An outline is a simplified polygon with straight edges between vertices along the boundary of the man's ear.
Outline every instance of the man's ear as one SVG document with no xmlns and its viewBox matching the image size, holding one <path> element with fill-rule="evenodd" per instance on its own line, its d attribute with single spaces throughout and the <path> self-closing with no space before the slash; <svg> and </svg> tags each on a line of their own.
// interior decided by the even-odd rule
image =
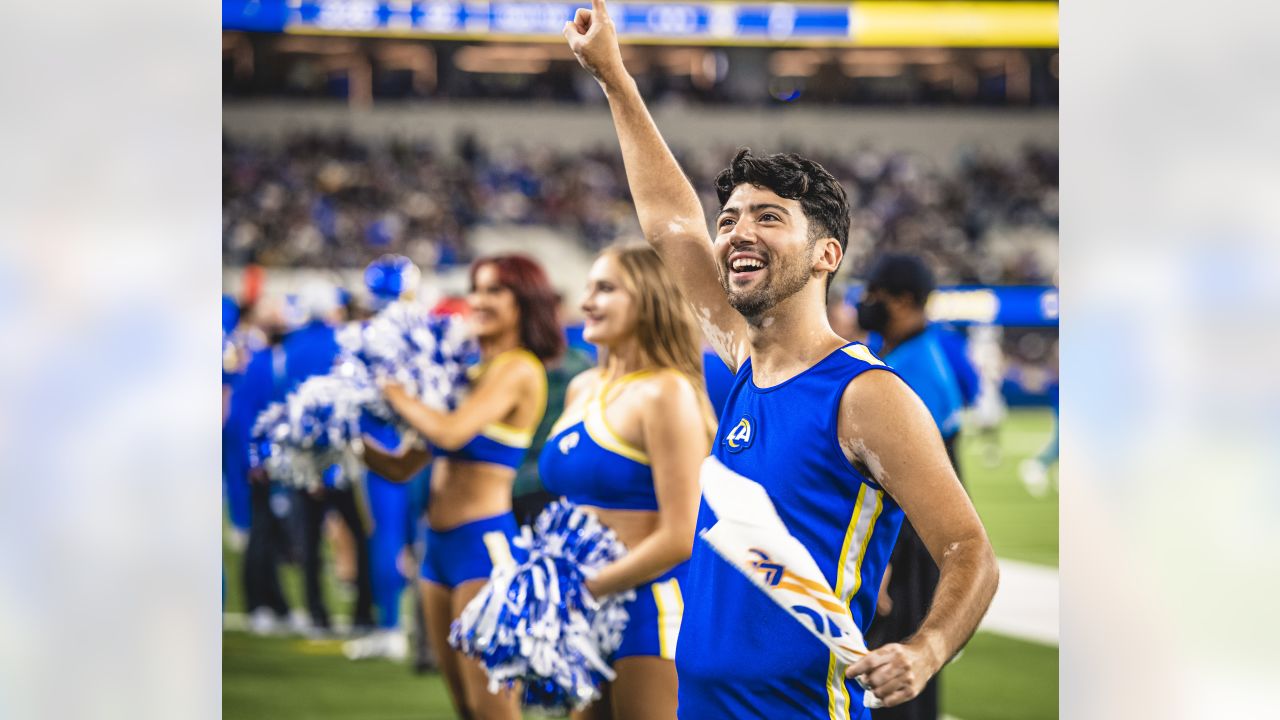
<svg viewBox="0 0 1280 720">
<path fill-rule="evenodd" d="M 844 252 L 835 238 L 820 238 L 815 244 L 815 252 L 813 270 L 816 272 L 835 273 L 842 261 Z"/>
</svg>

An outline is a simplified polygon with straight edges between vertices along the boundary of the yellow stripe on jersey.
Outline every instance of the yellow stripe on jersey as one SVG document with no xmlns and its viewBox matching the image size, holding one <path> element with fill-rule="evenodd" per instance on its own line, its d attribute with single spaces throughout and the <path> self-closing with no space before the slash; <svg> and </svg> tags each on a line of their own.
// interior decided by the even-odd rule
<svg viewBox="0 0 1280 720">
<path fill-rule="evenodd" d="M 486 548 L 491 564 L 496 568 L 507 568 L 515 565 L 508 538 L 500 529 L 485 533 L 481 538 Z"/>
<path fill-rule="evenodd" d="M 855 344 L 841 349 L 842 351 L 851 357 L 861 360 L 872 365 L 883 366 L 886 364 L 875 356 L 865 345 L 859 344 Z"/>
<path fill-rule="evenodd" d="M 577 412 L 572 413 L 566 412 L 549 431 L 548 435 L 548 439 L 554 437 L 570 427 L 585 420 L 585 416 L 581 413 Z"/>
<path fill-rule="evenodd" d="M 855 533 L 861 540 L 856 556 L 852 562 L 853 584 L 847 595 L 842 595 L 842 601 L 848 604 L 859 591 L 861 587 L 861 567 L 877 520 L 883 508 L 883 491 L 876 489 L 873 493 L 873 508 L 865 527 L 860 527 Z M 867 486 L 863 485 L 864 491 Z"/>
<path fill-rule="evenodd" d="M 602 413 L 589 411 L 584 419 L 584 426 L 592 440 L 598 445 L 608 451 L 647 466 L 650 462 L 647 454 L 630 445 L 616 435 L 604 421 Z"/>
<path fill-rule="evenodd" d="M 603 384 L 594 400 L 589 400 L 585 411 L 584 426 L 594 442 L 606 450 L 644 465 L 650 465 L 650 458 L 646 453 L 630 444 L 617 435 L 609 425 L 605 416 L 605 409 L 610 391 L 642 377 L 653 373 L 652 368 L 631 373 Z"/>
<path fill-rule="evenodd" d="M 683 602 L 677 579 L 674 578 L 665 582 L 655 583 L 651 586 L 658 612 L 658 630 L 660 657 L 666 659 L 674 659 L 683 611 Z"/>
<path fill-rule="evenodd" d="M 521 361 L 529 362 L 539 369 L 539 386 L 540 407 L 537 416 L 539 423 L 545 411 L 548 393 L 547 379 L 545 367 L 539 358 L 526 348 L 518 347 L 503 352 L 487 362 L 468 368 L 468 375 L 473 383 L 478 382 L 480 377 L 497 366 L 510 362 Z M 499 443 L 516 448 L 526 449 L 530 447 L 536 430 L 536 426 L 525 430 L 520 429 L 506 423 L 497 422 L 486 425 L 480 434 Z"/>
<path fill-rule="evenodd" d="M 861 569 L 875 524 L 883 508 L 883 490 L 869 490 L 869 486 L 862 484 L 846 532 L 839 558 L 840 562 L 837 572 L 836 592 L 845 607 L 849 605 L 861 587 Z M 831 654 L 829 659 L 828 678 L 829 714 L 832 720 L 847 720 L 850 716 L 851 701 L 842 671 L 835 655 Z M 866 506 L 869 501 L 871 505 L 869 512 Z"/>
<path fill-rule="evenodd" d="M 829 662 L 827 683 L 829 716 L 831 720 L 847 720 L 850 715 L 848 694 L 836 655 L 832 652 L 829 657 Z M 867 487 L 864 483 L 860 488 L 838 559 L 837 579 L 835 591 L 840 598 L 844 597 L 846 563 L 864 503 Z M 844 348 L 845 352 L 851 355 L 850 348 Z"/>
<path fill-rule="evenodd" d="M 482 428 L 481 435 L 509 447 L 526 449 L 531 446 L 534 435 L 534 430 L 524 430 L 502 423 L 492 423 Z"/>
</svg>

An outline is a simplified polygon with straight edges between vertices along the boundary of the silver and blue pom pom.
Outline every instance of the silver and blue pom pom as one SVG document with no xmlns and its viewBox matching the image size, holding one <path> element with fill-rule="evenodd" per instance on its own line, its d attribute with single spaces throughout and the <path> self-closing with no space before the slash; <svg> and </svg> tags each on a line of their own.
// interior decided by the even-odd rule
<svg viewBox="0 0 1280 720">
<path fill-rule="evenodd" d="M 259 415 L 252 432 L 252 459 L 263 466 L 272 479 L 295 486 L 314 488 L 324 483 L 327 472 L 337 485 L 344 485 L 359 477 L 362 467 L 359 458 L 361 447 L 360 419 L 364 408 L 379 397 L 379 391 L 370 383 L 332 375 L 308 378 L 281 403 L 273 403 Z M 335 475 L 330 472 L 336 465 L 341 471 Z"/>
<path fill-rule="evenodd" d="M 372 425 L 390 425 L 388 432 L 402 439 L 410 428 L 389 408 L 377 384 L 391 379 L 405 386 L 407 391 L 429 406 L 446 412 L 456 408 L 467 389 L 467 367 L 478 359 L 478 345 L 461 320 L 454 316 L 431 316 L 423 306 L 409 302 L 395 302 L 364 325 L 351 325 L 337 333 L 340 355 L 330 374 L 307 379 L 281 403 L 273 404 L 260 414 L 253 431 L 253 461 L 263 466 L 274 480 L 311 489 L 335 477 L 337 486 L 355 481 L 363 472 L 361 438 L 364 429 Z"/>
<path fill-rule="evenodd" d="M 452 624 L 449 643 L 462 652 L 480 660 L 488 672 L 490 692 L 522 683 L 524 706 L 557 714 L 583 708 L 600 697 L 600 685 L 616 676 L 607 661 L 620 645 L 629 617 L 624 603 L 636 597 L 633 589 L 596 600 L 585 587 L 586 580 L 627 553 L 624 545 L 594 515 L 562 499 L 549 505 L 512 543 L 524 558 L 521 562 L 495 568 L 489 581 Z"/>
<path fill-rule="evenodd" d="M 407 392 L 429 407 L 446 412 L 456 410 L 468 388 L 467 369 L 479 360 L 479 345 L 462 319 L 452 315 L 433 315 L 422 305 L 407 301 L 393 302 L 363 325 L 352 325 L 339 332 L 337 339 L 341 350 L 335 373 L 345 377 L 359 378 L 375 384 L 389 380 L 404 386 Z M 380 395 L 366 410 L 382 420 L 400 421 Z"/>
</svg>

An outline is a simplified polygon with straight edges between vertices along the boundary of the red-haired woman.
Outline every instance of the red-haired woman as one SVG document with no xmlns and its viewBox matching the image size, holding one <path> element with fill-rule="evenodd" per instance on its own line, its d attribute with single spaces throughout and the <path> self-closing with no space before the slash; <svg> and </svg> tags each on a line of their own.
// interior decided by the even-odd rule
<svg viewBox="0 0 1280 720">
<path fill-rule="evenodd" d="M 556 317 L 557 297 L 540 265 L 519 254 L 479 259 L 471 268 L 470 319 L 481 348 L 481 363 L 472 370 L 472 390 L 455 412 L 442 412 L 423 405 L 395 383 L 384 386 L 384 394 L 394 409 L 429 442 L 434 459 L 428 514 L 428 549 L 420 583 L 428 632 L 459 716 L 470 718 L 520 718 L 519 697 L 513 692 L 488 693 L 486 673 L 478 662 L 466 658 L 447 645 L 450 624 L 486 582 L 494 565 L 510 558 L 509 541 L 518 531 L 511 504 L 513 480 L 546 409 L 547 383 L 543 362 L 562 354 L 566 343 Z M 394 478 L 407 478 L 422 467 L 428 455 L 423 450 L 393 457 L 372 447 L 365 452 L 370 468 Z"/>
</svg>

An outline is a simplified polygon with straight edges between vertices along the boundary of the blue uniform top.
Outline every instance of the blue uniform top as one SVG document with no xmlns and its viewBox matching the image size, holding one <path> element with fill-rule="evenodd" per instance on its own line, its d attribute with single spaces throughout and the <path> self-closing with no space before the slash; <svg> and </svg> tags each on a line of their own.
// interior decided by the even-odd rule
<svg viewBox="0 0 1280 720">
<path fill-rule="evenodd" d="M 246 443 L 258 416 L 270 403 L 284 400 L 287 393 L 287 383 L 285 373 L 285 352 L 278 346 L 263 348 L 253 353 L 243 372 L 235 378 L 232 391 L 229 415 L 225 430 L 239 442 Z M 247 443 L 244 449 L 246 463 L 248 456 Z"/>
<path fill-rule="evenodd" d="M 962 402 L 966 408 L 975 404 L 980 391 L 980 380 L 977 370 L 968 354 L 969 342 L 967 337 L 962 331 L 941 326 L 930 326 L 930 331 L 934 332 L 957 382 Z"/>
<path fill-rule="evenodd" d="M 704 376 L 707 394 L 717 418 L 722 411 L 734 381 L 734 375 L 714 351 L 706 350 L 703 354 Z"/>
<path fill-rule="evenodd" d="M 248 439 L 259 414 L 272 402 L 281 402 L 306 379 L 314 375 L 325 374 L 330 370 L 338 353 L 334 328 L 321 322 L 313 322 L 289 333 L 278 346 L 270 346 L 253 353 L 244 370 L 234 381 L 224 442 L 243 443 L 244 462 L 248 463 Z"/>
<path fill-rule="evenodd" d="M 462 461 L 495 464 L 518 470 L 532 442 L 537 424 L 527 429 L 521 429 L 502 423 L 495 422 L 487 425 L 474 437 L 462 447 L 456 450 L 447 450 L 432 446 L 433 455 Z M 546 374 L 542 362 L 531 352 L 521 347 L 500 354 L 488 363 L 472 368 L 473 381 L 488 370 L 502 363 L 513 361 L 533 362 L 541 372 L 542 382 L 540 394 L 544 413 L 547 395 Z M 539 422 L 542 416 L 541 411 L 538 415 Z"/>
<path fill-rule="evenodd" d="M 870 369 L 889 369 L 863 345 L 854 343 L 835 351 L 812 367 L 779 385 L 761 389 L 754 384 L 750 359 L 738 371 L 721 419 L 712 454 L 730 469 L 763 485 L 788 529 L 809 550 L 835 592 L 848 603 L 854 620 L 864 633 L 870 625 L 882 576 L 904 515 L 893 499 L 846 460 L 839 444 L 837 418 L 842 390 L 858 375 Z M 703 542 L 695 542 L 690 562 L 682 625 L 675 658 L 678 677 L 678 716 L 684 720 L 708 718 L 866 718 L 861 689 L 838 671 L 835 656 L 799 623 Z M 716 517 L 704 500 L 696 523 L 700 532 L 714 525 Z"/>
<path fill-rule="evenodd" d="M 544 487 L 551 493 L 565 497 L 573 503 L 611 509 L 656 511 L 658 507 L 648 455 L 617 436 L 609 426 L 605 416 L 606 399 L 612 389 L 655 372 L 651 370 L 642 370 L 621 377 L 604 385 L 584 404 L 582 416 L 576 418 L 566 414 L 552 431 L 551 437 L 544 445 L 539 460 L 539 471 Z"/>
<path fill-rule="evenodd" d="M 285 357 L 285 374 L 287 382 L 286 393 L 294 390 L 304 381 L 313 376 L 327 374 L 332 368 L 339 351 L 335 327 L 317 319 L 285 335 L 281 343 Z"/>
<path fill-rule="evenodd" d="M 959 382 L 940 340 L 933 330 L 927 329 L 896 346 L 885 358 L 918 395 L 927 407 L 943 438 L 949 439 L 959 431 L 963 404 Z"/>
</svg>

